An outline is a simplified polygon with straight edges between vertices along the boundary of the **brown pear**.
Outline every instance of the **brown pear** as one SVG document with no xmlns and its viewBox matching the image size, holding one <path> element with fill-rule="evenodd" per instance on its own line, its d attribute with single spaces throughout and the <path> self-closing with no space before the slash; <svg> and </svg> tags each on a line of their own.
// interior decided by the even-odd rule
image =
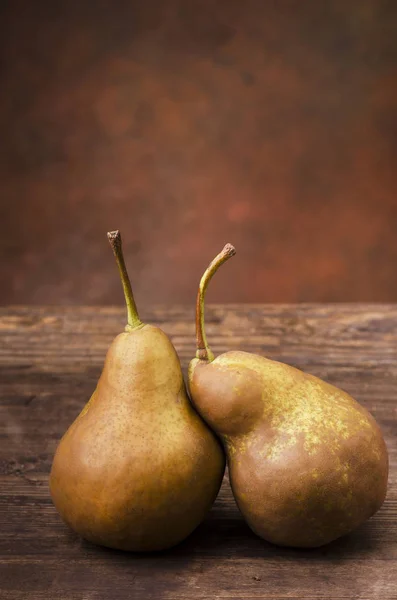
<svg viewBox="0 0 397 600">
<path fill-rule="evenodd" d="M 377 511 L 383 503 L 386 493 L 388 473 L 388 454 L 379 426 L 367 410 L 345 392 L 313 376 L 288 365 L 242 351 L 227 352 L 215 358 L 209 348 L 204 331 L 204 296 L 208 283 L 220 264 L 234 254 L 234 248 L 228 244 L 209 266 L 201 281 L 197 301 L 197 354 L 189 366 L 189 382 L 192 401 L 204 419 L 222 440 L 227 456 L 232 491 L 242 514 L 253 531 L 266 540 L 284 546 L 309 547 L 321 546 L 353 530 Z"/>
<path fill-rule="evenodd" d="M 160 550 L 173 546 L 188 536 L 204 518 L 216 497 L 223 477 L 225 462 L 221 445 L 192 407 L 187 396 L 179 359 L 171 341 L 160 328 L 140 322 L 123 258 L 120 234 L 116 231 L 108 234 L 119 267 L 128 309 L 128 323 L 124 332 L 118 335 L 109 348 L 102 373 L 91 399 L 64 435 L 55 454 L 50 477 L 51 494 L 55 505 L 65 522 L 84 538 L 92 542 L 117 549 L 139 551 Z"/>
</svg>

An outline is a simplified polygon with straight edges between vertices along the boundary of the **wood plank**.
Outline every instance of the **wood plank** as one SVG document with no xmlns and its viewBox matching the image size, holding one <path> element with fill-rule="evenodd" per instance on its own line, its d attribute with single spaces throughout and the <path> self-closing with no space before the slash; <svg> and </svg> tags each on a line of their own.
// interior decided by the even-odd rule
<svg viewBox="0 0 397 600">
<path fill-rule="evenodd" d="M 85 542 L 64 526 L 52 505 L 48 490 L 48 476 L 54 451 L 61 435 L 88 399 L 100 373 L 108 345 L 124 326 L 124 309 L 108 307 L 22 307 L 0 308 L 0 598 L 12 600 L 52 600 L 56 598 L 71 600 L 149 599 L 182 600 L 226 599 L 231 600 L 288 599 L 397 599 L 397 305 L 238 305 L 207 307 L 208 338 L 215 353 L 237 348 L 260 353 L 305 369 L 347 390 L 373 413 L 382 427 L 390 453 L 390 480 L 387 500 L 378 514 L 352 534 L 318 550 L 282 549 L 260 540 L 245 525 L 234 502 L 226 476 L 219 497 L 205 522 L 184 542 L 168 552 L 145 555 L 123 553 L 100 548 Z M 171 309 L 148 309 L 144 319 L 159 325 L 170 335 L 180 355 L 184 372 L 194 352 L 193 310 L 175 307 Z"/>
</svg>

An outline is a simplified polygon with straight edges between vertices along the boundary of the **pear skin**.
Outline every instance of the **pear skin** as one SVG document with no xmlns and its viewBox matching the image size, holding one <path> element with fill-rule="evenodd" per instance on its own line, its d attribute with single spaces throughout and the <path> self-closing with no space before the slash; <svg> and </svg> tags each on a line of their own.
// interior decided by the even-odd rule
<svg viewBox="0 0 397 600">
<path fill-rule="evenodd" d="M 386 495 L 388 472 L 388 455 L 380 429 L 369 412 L 345 392 L 315 377 L 290 366 L 245 352 L 226 352 L 209 364 L 195 358 L 190 368 L 190 393 L 196 407 L 208 424 L 220 436 L 227 454 L 231 487 L 240 511 L 253 531 L 266 540 L 283 546 L 314 547 L 323 545 L 353 530 L 377 511 L 381 506 Z"/>
<path fill-rule="evenodd" d="M 129 324 L 124 332 L 118 335 L 109 348 L 102 373 L 92 397 L 62 438 L 55 455 L 50 476 L 50 489 L 54 504 L 65 522 L 84 538 L 94 543 L 122 550 L 142 551 L 161 550 L 173 546 L 188 536 L 204 518 L 215 500 L 223 477 L 225 461 L 221 445 L 192 407 L 188 399 L 178 356 L 170 340 L 160 328 L 140 323 L 132 297 L 128 292 L 129 281 L 123 280 L 126 286 L 129 310 Z M 118 241 L 117 253 L 121 254 L 121 240 Z"/>
<path fill-rule="evenodd" d="M 253 354 L 240 351 L 227 352 L 214 359 L 205 338 L 203 310 L 205 288 L 221 260 L 217 256 L 200 285 L 198 306 L 198 351 L 189 368 L 189 384 L 192 401 L 203 418 L 222 440 L 227 456 L 232 491 L 243 517 L 254 532 L 266 540 L 282 546 L 318 547 L 352 531 L 377 511 L 385 499 L 388 475 L 388 454 L 380 428 L 369 412 L 345 392 L 313 376 L 288 365 Z"/>
</svg>

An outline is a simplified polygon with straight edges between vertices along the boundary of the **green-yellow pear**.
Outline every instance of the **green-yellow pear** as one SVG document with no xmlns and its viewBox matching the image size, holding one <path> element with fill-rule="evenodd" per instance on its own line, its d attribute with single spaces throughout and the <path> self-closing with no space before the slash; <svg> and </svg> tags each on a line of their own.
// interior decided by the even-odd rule
<svg viewBox="0 0 397 600">
<path fill-rule="evenodd" d="M 108 351 L 102 373 L 91 399 L 60 441 L 53 463 L 50 478 L 51 494 L 55 505 L 65 522 L 84 538 L 92 542 L 117 549 L 137 551 L 161 550 L 173 546 L 188 536 L 204 518 L 216 497 L 223 477 L 225 461 L 221 445 L 192 407 L 187 396 L 179 359 L 171 341 L 160 328 L 140 322 L 123 257 L 119 231 L 108 234 L 120 270 L 128 311 L 128 323 L 124 331 L 115 338 Z"/>
<path fill-rule="evenodd" d="M 189 384 L 192 401 L 209 426 L 221 437 L 227 455 L 232 491 L 242 514 L 253 531 L 266 540 L 284 546 L 309 547 L 320 546 L 350 532 L 378 510 L 385 499 L 388 474 L 388 454 L 380 429 L 369 412 L 345 392 L 313 376 L 288 365 L 242 351 L 227 352 L 215 358 L 209 348 L 204 331 L 204 298 L 207 285 L 219 266 L 236 251 L 228 244 L 209 266 L 200 283 L 197 301 L 196 323 L 197 327 L 197 353 L 189 368 Z"/>
</svg>

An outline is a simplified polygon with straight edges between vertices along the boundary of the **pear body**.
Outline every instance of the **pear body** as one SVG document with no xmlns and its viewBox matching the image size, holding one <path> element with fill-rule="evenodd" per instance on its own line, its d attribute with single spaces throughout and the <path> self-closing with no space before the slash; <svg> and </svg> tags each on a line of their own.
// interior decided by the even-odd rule
<svg viewBox="0 0 397 600">
<path fill-rule="evenodd" d="M 381 432 L 373 417 L 347 393 L 313 376 L 287 365 L 245 352 L 226 352 L 211 362 L 194 359 L 189 367 L 189 382 L 192 401 L 205 420 L 221 438 L 227 454 L 232 491 L 242 514 L 253 531 L 266 540 L 282 546 L 317 547 L 327 543 L 351 531 L 376 512 L 383 503 L 386 493 L 388 473 L 388 454 Z"/>
<path fill-rule="evenodd" d="M 189 535 L 203 519 L 216 497 L 222 480 L 224 469 L 224 453 L 218 441 L 192 407 L 187 396 L 179 360 L 173 345 L 163 331 L 151 325 L 145 325 L 130 332 L 123 332 L 115 338 L 108 351 L 103 371 L 90 401 L 64 435 L 55 454 L 50 479 L 50 490 L 55 505 L 65 522 L 83 537 L 92 542 L 117 549 L 139 551 L 160 550 L 175 545 Z"/>
</svg>

